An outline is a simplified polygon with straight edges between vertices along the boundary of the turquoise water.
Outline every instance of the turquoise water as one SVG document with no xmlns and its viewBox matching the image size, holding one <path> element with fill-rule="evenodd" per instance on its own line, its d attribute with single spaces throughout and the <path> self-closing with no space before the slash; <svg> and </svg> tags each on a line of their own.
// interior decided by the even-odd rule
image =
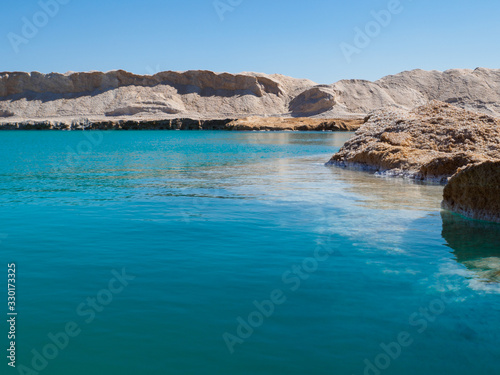
<svg viewBox="0 0 500 375">
<path fill-rule="evenodd" d="M 327 167 L 323 165 L 351 134 L 315 133 L 148 132 L 0 132 L 0 254 L 6 276 L 8 263 L 17 263 L 17 369 L 1 364 L 3 374 L 13 374 L 38 366 L 41 374 L 55 375 L 70 374 L 369 374 L 500 374 L 500 226 L 467 220 L 439 210 L 442 188 Z M 51 346 L 50 332 L 59 338 L 60 347 Z M 61 335 L 69 321 L 73 337 Z M 116 274 L 128 274 L 121 284 Z M 7 345 L 7 324 L 2 342 Z"/>
</svg>

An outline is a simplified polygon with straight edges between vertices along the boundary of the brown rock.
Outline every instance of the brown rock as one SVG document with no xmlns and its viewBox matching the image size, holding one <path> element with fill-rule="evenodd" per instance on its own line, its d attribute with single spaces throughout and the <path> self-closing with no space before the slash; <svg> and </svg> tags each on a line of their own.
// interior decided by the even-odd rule
<svg viewBox="0 0 500 375">
<path fill-rule="evenodd" d="M 386 132 L 381 135 L 381 141 L 395 146 L 410 146 L 410 143 L 411 137 L 409 134 L 405 133 L 394 133 Z"/>
<path fill-rule="evenodd" d="M 449 181 L 444 190 L 442 207 L 470 218 L 498 222 L 500 223 L 500 160 L 496 161 L 488 161 L 478 164 L 470 165 L 460 169 Z"/>
<path fill-rule="evenodd" d="M 331 160 L 327 164 L 368 169 L 395 175 L 402 175 L 420 179 L 427 179 L 445 182 L 460 168 L 471 163 L 478 163 L 488 160 L 500 159 L 500 120 L 489 116 L 467 111 L 438 101 L 434 101 L 410 111 L 385 109 L 373 112 L 367 119 L 367 121 Z"/>
<path fill-rule="evenodd" d="M 282 130 L 295 131 L 353 131 L 357 129 L 362 125 L 363 119 L 341 120 L 332 119 L 296 118 L 271 118 L 249 117 L 251 118 L 246 118 L 235 120 L 228 124 L 228 128 L 231 128 L 235 130 L 249 130 L 272 131 Z"/>
</svg>

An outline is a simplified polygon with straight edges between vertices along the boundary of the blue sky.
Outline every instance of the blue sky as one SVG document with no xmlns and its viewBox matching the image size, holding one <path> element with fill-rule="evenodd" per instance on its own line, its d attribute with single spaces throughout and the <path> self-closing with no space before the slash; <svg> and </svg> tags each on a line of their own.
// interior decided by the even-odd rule
<svg viewBox="0 0 500 375">
<path fill-rule="evenodd" d="M 500 2 L 488 0 L 471 1 L 459 0 L 399 0 L 385 0 L 361 1 L 311 0 L 307 1 L 221 0 L 123 0 L 119 1 L 73 0 L 40 0 L 48 4 L 59 1 L 59 8 L 42 6 L 38 0 L 2 2 L 0 29 L 0 71 L 26 71 L 55 72 L 122 69 L 145 75 L 160 70 L 175 70 L 204 69 L 222 72 L 258 71 L 311 79 L 319 83 L 332 83 L 343 78 L 377 79 L 385 75 L 416 68 L 443 70 L 453 68 L 500 67 Z"/>
</svg>

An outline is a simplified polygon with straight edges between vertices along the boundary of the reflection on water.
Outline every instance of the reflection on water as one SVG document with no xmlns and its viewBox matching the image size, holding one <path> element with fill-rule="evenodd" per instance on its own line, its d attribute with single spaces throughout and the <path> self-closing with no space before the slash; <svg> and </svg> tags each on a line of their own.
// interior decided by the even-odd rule
<svg viewBox="0 0 500 375">
<path fill-rule="evenodd" d="M 498 224 L 471 220 L 449 212 L 444 211 L 441 213 L 443 224 L 443 228 L 442 235 L 452 249 L 458 261 L 475 273 L 482 279 L 488 282 L 500 282 L 500 225 Z"/>
<path fill-rule="evenodd" d="M 375 209 L 409 209 L 423 211 L 432 211 L 438 209 L 442 195 L 442 186 L 433 184 L 423 183 L 408 179 L 378 176 L 368 172 L 357 171 L 335 167 L 328 167 L 335 180 L 346 182 L 345 191 L 363 196 L 363 201 L 357 203 L 364 207 Z"/>
<path fill-rule="evenodd" d="M 240 133 L 242 142 L 246 144 L 267 145 L 310 145 L 325 146 L 325 139 L 329 143 L 331 147 L 338 149 L 343 146 L 346 141 L 352 137 L 353 133 L 349 132 L 321 133 L 312 133 L 282 132 L 250 132 L 246 133 Z"/>
</svg>

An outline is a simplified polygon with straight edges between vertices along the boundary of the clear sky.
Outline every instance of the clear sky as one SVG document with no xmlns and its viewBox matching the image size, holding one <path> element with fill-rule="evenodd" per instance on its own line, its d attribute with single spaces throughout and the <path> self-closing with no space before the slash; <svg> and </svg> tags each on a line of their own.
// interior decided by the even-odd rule
<svg viewBox="0 0 500 375">
<path fill-rule="evenodd" d="M 320 83 L 332 83 L 343 78 L 377 79 L 385 75 L 416 68 L 443 70 L 453 68 L 500 67 L 500 2 L 489 0 L 399 0 L 382 0 L 362 1 L 313 0 L 305 1 L 285 0 L 119 0 L 25 0 L 2 2 L 0 29 L 0 71 L 23 71 L 56 72 L 123 69 L 140 74 L 150 74 L 160 70 L 179 70 L 202 69 L 234 73 L 249 71 L 284 74 L 300 78 L 308 78 Z"/>
</svg>

